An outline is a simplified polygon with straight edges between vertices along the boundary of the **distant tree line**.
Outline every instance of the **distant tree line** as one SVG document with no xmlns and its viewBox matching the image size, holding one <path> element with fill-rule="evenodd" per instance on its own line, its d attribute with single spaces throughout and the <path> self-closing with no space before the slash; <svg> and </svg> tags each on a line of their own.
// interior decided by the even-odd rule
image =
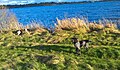
<svg viewBox="0 0 120 70">
<path fill-rule="evenodd" d="M 83 3 L 90 3 L 92 1 L 85 1 L 81 2 L 47 2 L 35 3 L 30 4 L 18 5 L 3 5 L 6 6 L 8 8 L 13 8 L 26 7 L 39 6 L 48 6 L 55 5 L 66 4 L 70 4 Z M 3 6 L 2 4 L 1 6 Z"/>
<path fill-rule="evenodd" d="M 90 3 L 94 1 L 94 2 L 99 1 L 97 0 L 91 0 L 89 1 L 76 2 L 47 2 L 35 3 L 29 4 L 19 5 L 15 4 L 17 5 L 0 5 L 0 10 L 2 6 L 6 6 L 8 8 L 13 8 L 26 7 L 39 6 L 49 6 L 54 5 L 67 4 L 79 4 Z M 98 0 L 100 1 L 118 1 L 120 0 Z"/>
</svg>

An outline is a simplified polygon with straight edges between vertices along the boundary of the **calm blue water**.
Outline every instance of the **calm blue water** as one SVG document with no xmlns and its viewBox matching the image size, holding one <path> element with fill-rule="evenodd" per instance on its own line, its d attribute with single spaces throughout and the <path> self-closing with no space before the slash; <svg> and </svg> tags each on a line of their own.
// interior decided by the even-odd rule
<svg viewBox="0 0 120 70">
<path fill-rule="evenodd" d="M 118 20 L 120 19 L 120 1 L 113 1 L 111 2 L 97 2 L 93 3 L 81 4 L 66 4 L 62 5 L 46 6 L 31 7 L 21 8 L 16 8 L 10 9 L 14 12 L 18 19 L 20 23 L 23 23 L 24 25 L 28 24 L 32 21 L 34 20 L 38 22 L 40 22 L 46 26 L 50 26 L 54 24 L 56 22 L 56 18 L 63 19 L 66 17 L 72 18 L 73 17 L 80 17 L 80 19 L 82 15 L 83 16 L 87 18 L 88 18 L 89 21 L 97 21 L 103 19 L 103 18 L 110 19 L 113 21 Z"/>
</svg>

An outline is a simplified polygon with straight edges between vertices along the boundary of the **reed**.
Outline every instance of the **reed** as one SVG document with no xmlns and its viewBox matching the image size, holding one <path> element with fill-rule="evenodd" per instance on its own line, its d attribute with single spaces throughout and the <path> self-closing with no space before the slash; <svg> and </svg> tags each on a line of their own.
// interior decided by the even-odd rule
<svg viewBox="0 0 120 70">
<path fill-rule="evenodd" d="M 80 31 L 83 33 L 87 32 L 89 29 L 86 22 L 85 21 L 80 19 L 81 18 L 69 18 L 61 20 L 57 19 L 57 24 L 55 24 L 55 31 L 63 30 L 72 31 L 77 31 L 75 30 Z"/>
<path fill-rule="evenodd" d="M 30 31 L 41 32 L 39 33 L 44 32 L 47 30 L 43 27 L 45 26 L 40 25 L 42 24 L 35 21 L 33 21 L 31 22 L 23 28 L 25 29 L 29 29 Z"/>
<path fill-rule="evenodd" d="M 68 18 L 61 20 L 60 21 L 57 17 L 57 24 L 55 24 L 55 31 L 59 31 L 63 30 L 70 31 L 79 31 L 80 33 L 84 33 L 92 31 L 96 31 L 100 30 L 104 29 L 103 30 L 107 28 L 107 29 L 112 30 L 118 30 L 117 26 L 118 28 L 117 24 L 114 23 L 108 20 L 101 21 L 97 22 L 87 22 L 89 21 L 85 22 L 87 21 L 79 18 Z"/>
<path fill-rule="evenodd" d="M 99 30 L 104 28 L 104 25 L 102 24 L 93 23 L 89 23 L 88 26 L 92 32 L 93 31 Z"/>
<path fill-rule="evenodd" d="M 11 30 L 15 29 L 13 30 L 20 29 L 20 25 L 21 26 L 18 21 L 16 17 L 10 10 L 3 6 L 0 7 L 1 8 L 0 13 L 0 30 Z"/>
</svg>

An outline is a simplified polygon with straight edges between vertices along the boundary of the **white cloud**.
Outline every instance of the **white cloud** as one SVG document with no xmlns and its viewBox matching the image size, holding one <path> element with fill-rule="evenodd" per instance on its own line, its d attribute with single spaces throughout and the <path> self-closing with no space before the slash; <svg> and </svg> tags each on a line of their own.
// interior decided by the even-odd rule
<svg viewBox="0 0 120 70">
<path fill-rule="evenodd" d="M 19 4 L 23 4 L 34 3 L 36 1 L 34 0 L 1 0 L 0 3 L 0 5 L 12 5 Z"/>
<path fill-rule="evenodd" d="M 91 1 L 89 0 L 0 0 L 0 5 L 1 5 L 5 4 L 3 5 L 10 4 L 25 4 L 39 2 L 37 3 L 44 2 L 61 2 L 70 1 L 68 2 L 75 1 Z"/>
</svg>

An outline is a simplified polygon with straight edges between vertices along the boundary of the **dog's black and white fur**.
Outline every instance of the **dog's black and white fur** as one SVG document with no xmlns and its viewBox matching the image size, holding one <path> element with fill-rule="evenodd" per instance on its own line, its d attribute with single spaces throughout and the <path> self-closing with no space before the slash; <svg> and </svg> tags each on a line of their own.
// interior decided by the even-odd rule
<svg viewBox="0 0 120 70">
<path fill-rule="evenodd" d="M 89 42 L 92 42 L 89 40 L 83 40 L 79 41 L 78 38 L 72 38 L 72 43 L 73 41 L 74 46 L 76 49 L 76 53 L 79 54 L 80 48 L 83 47 L 87 49 L 88 49 L 89 45 Z"/>
<path fill-rule="evenodd" d="M 22 35 L 22 30 L 17 30 L 17 35 Z"/>
</svg>

